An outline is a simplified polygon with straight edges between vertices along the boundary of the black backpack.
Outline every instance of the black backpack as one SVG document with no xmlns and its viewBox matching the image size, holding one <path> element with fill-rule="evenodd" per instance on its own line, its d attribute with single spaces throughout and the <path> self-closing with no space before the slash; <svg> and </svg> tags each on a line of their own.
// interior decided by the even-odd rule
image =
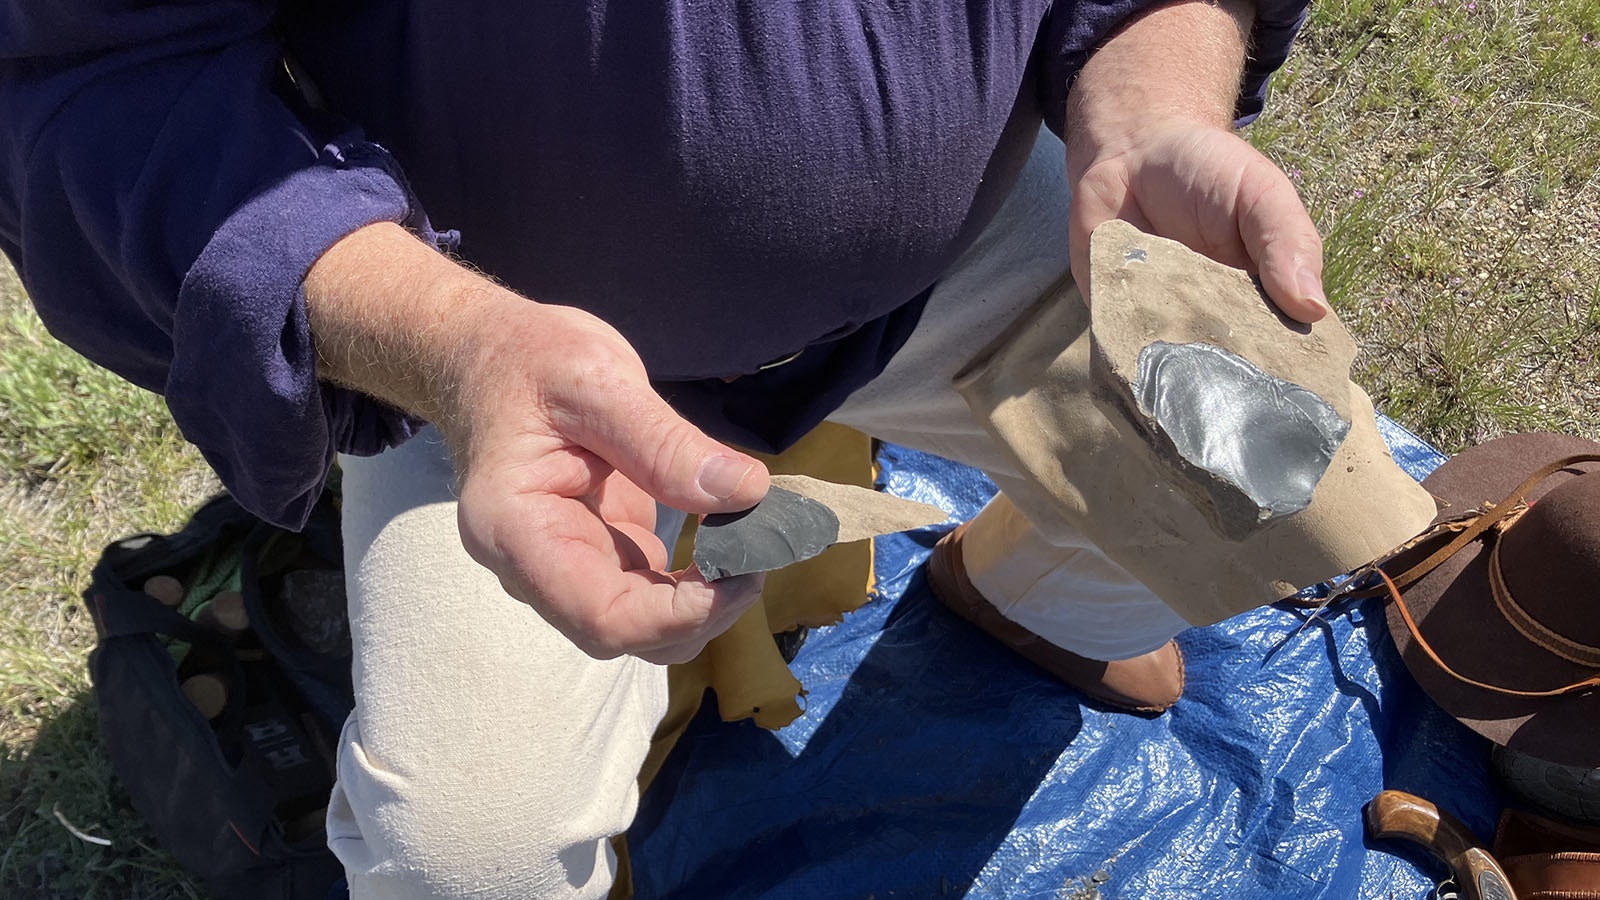
<svg viewBox="0 0 1600 900">
<path fill-rule="evenodd" d="M 219 898 L 322 900 L 338 893 L 344 872 L 327 847 L 322 820 L 333 780 L 336 738 L 353 704 L 336 494 L 326 493 L 302 533 L 287 532 L 256 519 L 226 494 L 210 500 L 174 535 L 141 534 L 106 547 L 84 596 L 100 637 L 89 659 L 103 740 L 117 777 L 163 846 Z"/>
</svg>

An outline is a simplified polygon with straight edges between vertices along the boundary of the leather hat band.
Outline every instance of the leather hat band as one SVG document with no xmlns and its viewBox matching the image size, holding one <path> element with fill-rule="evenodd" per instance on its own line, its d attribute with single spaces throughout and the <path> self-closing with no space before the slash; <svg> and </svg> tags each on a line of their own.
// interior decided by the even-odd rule
<svg viewBox="0 0 1600 900">
<path fill-rule="evenodd" d="M 1556 460 L 1531 475 L 1500 503 L 1490 504 L 1468 516 L 1438 525 L 1429 535 L 1457 532 L 1451 541 L 1393 579 L 1378 562 L 1369 568 L 1381 578 L 1384 586 L 1374 593 L 1385 593 L 1395 605 L 1417 645 L 1437 667 L 1458 681 L 1502 695 L 1526 697 L 1551 697 L 1590 690 L 1600 685 L 1600 648 L 1576 642 L 1552 630 L 1533 617 L 1515 599 L 1506 585 L 1500 565 L 1498 536 L 1517 521 L 1528 509 L 1525 498 L 1544 478 L 1579 462 L 1600 462 L 1600 454 L 1579 454 Z M 1508 622 L 1530 642 L 1563 659 L 1596 670 L 1596 674 L 1563 687 L 1542 691 L 1523 691 L 1477 681 L 1455 671 L 1441 659 L 1421 633 L 1401 592 L 1473 541 L 1486 535 L 1492 543 L 1488 562 L 1490 589 L 1496 606 Z"/>
<path fill-rule="evenodd" d="M 1500 561 L 1500 542 L 1496 540 L 1489 556 L 1488 565 L 1491 594 L 1501 614 L 1528 640 L 1555 655 L 1579 665 L 1600 669 L 1600 648 L 1572 640 L 1542 624 L 1516 601 L 1505 581 Z"/>
<path fill-rule="evenodd" d="M 1524 691 L 1486 683 L 1461 675 L 1444 662 L 1422 635 L 1399 589 L 1387 573 L 1377 568 L 1378 575 L 1382 578 L 1391 599 L 1396 605 L 1416 644 L 1439 669 L 1455 679 L 1471 686 L 1503 695 L 1525 697 L 1553 697 L 1588 690 L 1600 685 L 1600 672 L 1586 679 L 1558 688 L 1542 691 Z"/>
</svg>

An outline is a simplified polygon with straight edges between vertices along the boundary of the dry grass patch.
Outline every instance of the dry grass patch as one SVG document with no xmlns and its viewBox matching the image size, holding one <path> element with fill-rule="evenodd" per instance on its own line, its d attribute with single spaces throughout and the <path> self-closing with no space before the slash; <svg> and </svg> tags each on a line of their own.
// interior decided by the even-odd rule
<svg viewBox="0 0 1600 900">
<path fill-rule="evenodd" d="M 1600 1 L 1554 0 L 1537 3 L 1502 0 L 1331 0 L 1316 5 L 1299 52 L 1279 79 L 1268 113 L 1252 132 L 1255 142 L 1293 174 L 1327 238 L 1330 298 L 1365 346 L 1358 376 L 1385 410 L 1449 451 L 1513 430 L 1552 429 L 1600 437 L 1600 147 Z"/>
<path fill-rule="evenodd" d="M 182 442 L 158 398 L 125 384 L 80 359 L 50 338 L 29 309 L 8 267 L 0 266 L 0 849 L 0 897 L 174 900 L 199 896 L 169 856 L 153 847 L 147 830 L 126 803 L 99 742 L 85 661 L 94 630 L 78 598 L 101 546 L 132 531 L 176 529 L 192 506 L 217 488 L 197 452 Z M 113 844 L 105 848 L 73 837 L 62 819 Z"/>
</svg>

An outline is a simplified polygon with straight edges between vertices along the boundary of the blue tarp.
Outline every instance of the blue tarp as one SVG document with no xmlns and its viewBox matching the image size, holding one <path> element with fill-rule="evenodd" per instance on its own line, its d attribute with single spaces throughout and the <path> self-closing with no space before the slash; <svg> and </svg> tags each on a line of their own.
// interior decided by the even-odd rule
<svg viewBox="0 0 1600 900">
<path fill-rule="evenodd" d="M 876 596 L 839 625 L 814 631 L 792 666 L 809 692 L 804 716 L 780 732 L 720 721 L 707 703 L 646 794 L 629 838 L 638 898 L 1051 898 L 1425 898 L 1447 873 L 1441 864 L 1405 843 L 1369 841 L 1363 834 L 1362 805 L 1380 790 L 1397 787 L 1432 799 L 1487 837 L 1500 810 L 1489 779 L 1486 743 L 1437 708 L 1410 679 L 1389 640 L 1380 600 L 1347 602 L 1308 622 L 1308 611 L 1270 606 L 1179 636 L 1189 675 L 1184 700 L 1153 720 L 1110 711 L 1061 686 L 942 607 L 928 591 L 921 565 L 938 537 L 981 507 L 994 488 L 979 472 L 925 454 L 887 445 L 881 453 L 884 489 L 954 511 L 946 525 L 878 540 Z M 1392 422 L 1380 422 L 1399 463 L 1420 479 L 1443 459 Z"/>
</svg>

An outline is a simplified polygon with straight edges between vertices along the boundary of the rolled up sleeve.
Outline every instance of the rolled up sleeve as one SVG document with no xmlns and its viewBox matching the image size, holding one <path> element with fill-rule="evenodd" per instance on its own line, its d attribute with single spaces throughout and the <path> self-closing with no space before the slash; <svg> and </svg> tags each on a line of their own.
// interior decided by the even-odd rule
<svg viewBox="0 0 1600 900">
<path fill-rule="evenodd" d="M 225 0 L 149 4 L 133 0 L 0 0 L 0 247 L 12 259 L 44 322 L 56 336 L 94 361 L 165 397 L 176 422 L 247 509 L 286 528 L 302 525 L 338 452 L 372 453 L 406 439 L 420 423 L 372 399 L 318 382 L 301 285 L 312 263 L 339 238 L 374 221 L 401 222 L 437 246 L 439 242 L 392 157 L 349 125 L 302 108 L 282 72 L 281 52 L 271 33 L 272 3 Z"/>
<path fill-rule="evenodd" d="M 1160 5 L 1167 0 L 1068 0 L 1054 4 L 1045 27 L 1045 75 L 1040 88 L 1047 124 L 1060 135 L 1064 124 L 1067 92 L 1090 55 L 1128 18 L 1148 8 Z M 1310 0 L 1259 0 L 1235 112 L 1235 126 L 1242 126 L 1254 120 L 1263 110 L 1270 76 L 1282 66 L 1307 15 Z"/>
<path fill-rule="evenodd" d="M 1236 125 L 1241 126 L 1253 120 L 1263 111 L 1270 77 L 1286 62 L 1294 40 L 1307 19 L 1309 0 L 1262 0 L 1258 5 L 1252 36 L 1250 54 L 1247 61 L 1236 111 Z"/>
</svg>

